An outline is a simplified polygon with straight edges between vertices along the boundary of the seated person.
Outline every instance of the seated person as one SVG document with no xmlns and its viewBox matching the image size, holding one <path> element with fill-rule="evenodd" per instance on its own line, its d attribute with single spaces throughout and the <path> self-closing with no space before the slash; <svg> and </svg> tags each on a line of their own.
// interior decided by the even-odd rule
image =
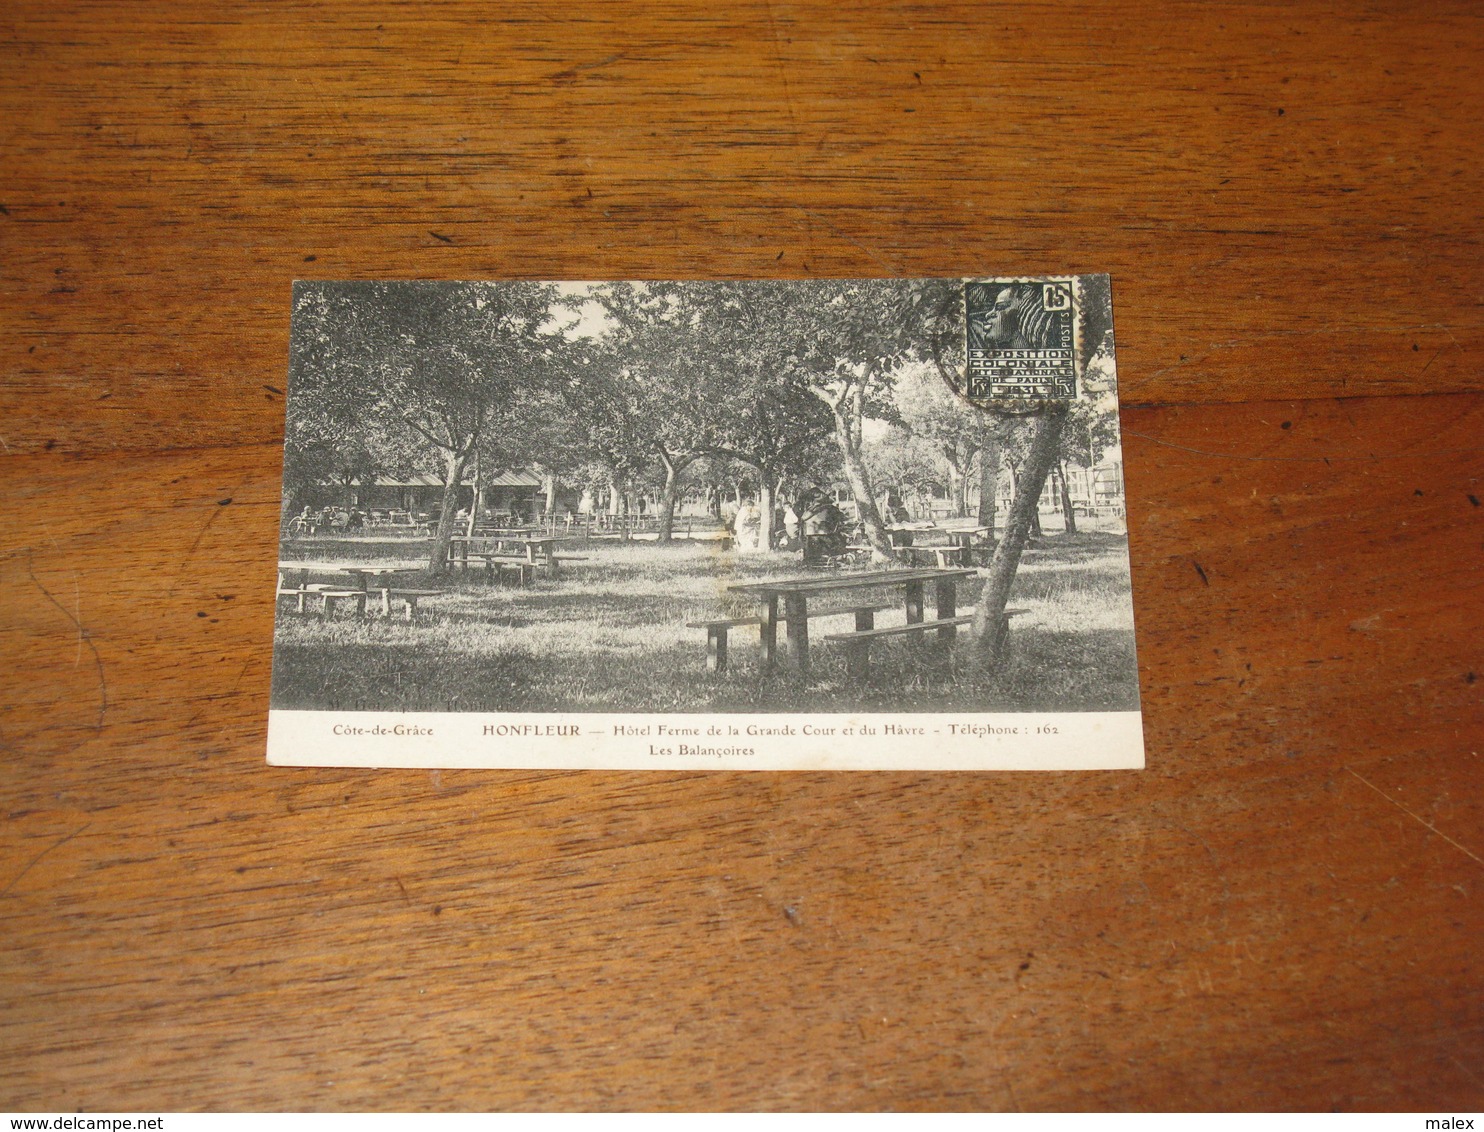
<svg viewBox="0 0 1484 1132">
<path fill-rule="evenodd" d="M 893 490 L 888 493 L 885 508 L 885 518 L 888 525 L 894 528 L 910 522 L 910 516 L 900 496 Z M 894 547 L 909 547 L 913 545 L 913 533 L 909 530 L 893 529 L 889 532 L 891 543 Z"/>
<path fill-rule="evenodd" d="M 806 563 L 817 563 L 828 557 L 844 554 L 848 542 L 846 518 L 831 496 L 821 491 L 811 490 L 802 496 L 797 507 L 804 544 L 804 559 Z"/>
</svg>

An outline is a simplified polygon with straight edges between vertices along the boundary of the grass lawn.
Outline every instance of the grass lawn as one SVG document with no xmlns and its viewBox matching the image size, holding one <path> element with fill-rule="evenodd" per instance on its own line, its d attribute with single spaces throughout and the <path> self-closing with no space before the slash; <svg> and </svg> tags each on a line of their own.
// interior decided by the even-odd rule
<svg viewBox="0 0 1484 1132">
<path fill-rule="evenodd" d="M 923 652 L 902 638 L 874 642 L 870 686 L 848 684 L 839 650 L 821 644 L 824 634 L 852 629 L 851 618 L 810 618 L 812 675 L 807 686 L 757 672 L 757 630 L 745 627 L 732 630 L 729 673 L 704 673 L 705 630 L 686 628 L 686 621 L 752 614 L 748 601 L 726 591 L 731 583 L 807 575 L 795 556 L 744 556 L 707 542 L 599 543 L 570 552 L 587 556 L 554 581 L 541 572 L 530 589 L 489 586 L 477 569 L 466 576 L 404 578 L 403 586 L 447 590 L 445 596 L 422 601 L 414 624 L 338 614 L 332 622 L 296 615 L 282 598 L 276 631 L 272 706 L 281 709 L 424 711 L 930 711 L 1129 710 L 1139 706 L 1125 537 L 1096 533 L 1048 536 L 1025 554 L 1010 605 L 1030 611 L 1013 620 L 1009 653 L 996 672 L 981 673 L 968 662 L 965 629 L 946 666 L 923 664 Z M 365 538 L 286 540 L 280 552 L 285 559 L 391 565 L 426 556 L 426 543 Z M 977 578 L 959 584 L 958 609 L 969 612 L 981 584 Z M 901 622 L 898 612 L 878 615 L 878 626 Z M 852 590 L 850 604 L 875 595 Z M 883 601 L 901 593 L 881 590 Z"/>
</svg>

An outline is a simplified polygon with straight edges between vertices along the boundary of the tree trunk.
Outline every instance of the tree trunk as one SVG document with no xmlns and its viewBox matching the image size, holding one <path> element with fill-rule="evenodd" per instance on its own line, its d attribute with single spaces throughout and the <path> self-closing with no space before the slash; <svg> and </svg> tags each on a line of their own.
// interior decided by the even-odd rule
<svg viewBox="0 0 1484 1132">
<path fill-rule="evenodd" d="M 1012 466 L 1009 470 L 1010 476 L 1012 501 L 1019 498 L 1026 463 L 1023 459 L 1019 467 Z M 1039 517 L 1039 494 L 1036 501 L 1031 510 L 1030 525 L 1030 533 L 1039 538 L 1043 533 Z"/>
<path fill-rule="evenodd" d="M 846 479 L 856 500 L 859 518 L 864 527 L 866 537 L 872 548 L 872 561 L 895 561 L 896 557 L 888 533 L 872 492 L 868 474 L 858 451 L 842 443 L 842 458 Z"/>
<path fill-rule="evenodd" d="M 993 541 L 996 515 L 998 482 L 1000 466 L 1000 447 L 998 434 L 991 425 L 988 429 L 984 444 L 980 451 L 980 494 L 978 518 L 978 525 L 989 529 L 989 540 Z"/>
<path fill-rule="evenodd" d="M 969 487 L 975 459 L 979 449 L 979 443 L 961 439 L 954 447 L 950 463 L 958 479 L 956 496 L 954 500 L 956 512 L 955 517 L 962 519 L 969 515 Z"/>
<path fill-rule="evenodd" d="M 430 558 L 429 569 L 434 572 L 442 572 L 447 569 L 449 549 L 454 530 L 458 496 L 468 459 L 468 451 L 454 452 L 445 451 L 446 476 L 442 499 L 442 506 Z"/>
<path fill-rule="evenodd" d="M 474 457 L 475 465 L 473 495 L 465 532 L 466 536 L 472 537 L 474 533 L 482 507 L 484 489 L 481 467 L 477 453 Z"/>
<path fill-rule="evenodd" d="M 767 552 L 772 550 L 773 508 L 774 496 L 772 478 L 767 469 L 759 468 L 758 508 L 760 513 L 759 518 L 758 551 Z"/>
<path fill-rule="evenodd" d="M 837 442 L 841 452 L 845 476 L 856 502 L 858 514 L 872 549 L 872 560 L 878 562 L 894 562 L 896 556 L 875 498 L 874 490 L 861 454 L 860 396 L 843 397 L 831 404 Z"/>
<path fill-rule="evenodd" d="M 695 457 L 677 460 L 671 457 L 667 452 L 661 451 L 660 457 L 665 473 L 665 479 L 659 506 L 657 542 L 670 543 L 672 539 L 675 512 L 678 500 L 680 474 Z"/>
<path fill-rule="evenodd" d="M 660 497 L 658 515 L 657 542 L 668 543 L 672 541 L 674 518 L 678 496 L 677 477 L 668 463 L 665 468 L 665 480 Z"/>
<path fill-rule="evenodd" d="M 543 477 L 544 481 L 545 498 L 544 515 L 548 524 L 555 520 L 556 499 L 558 482 L 556 475 L 549 473 Z"/>
<path fill-rule="evenodd" d="M 1048 474 L 1056 460 L 1066 409 L 1050 409 L 1039 420 L 1029 453 L 1019 475 L 1014 499 L 1007 516 L 1004 534 L 996 548 L 974 617 L 972 637 L 979 655 L 989 663 L 997 662 L 1003 645 L 1001 626 L 1005 608 Z"/>
<path fill-rule="evenodd" d="M 1060 487 L 1061 504 L 1064 518 L 1064 528 L 1066 533 L 1073 534 L 1077 533 L 1076 522 L 1068 486 L 1066 466 L 1063 461 L 1058 460 L 1056 466 Z"/>
</svg>

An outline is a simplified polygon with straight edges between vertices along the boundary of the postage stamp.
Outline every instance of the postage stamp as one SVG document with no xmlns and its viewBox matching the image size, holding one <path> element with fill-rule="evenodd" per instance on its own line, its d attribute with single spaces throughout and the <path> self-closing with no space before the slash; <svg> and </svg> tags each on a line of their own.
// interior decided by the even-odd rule
<svg viewBox="0 0 1484 1132">
<path fill-rule="evenodd" d="M 965 320 L 967 339 L 967 395 L 974 400 L 1017 398 L 1074 399 L 1077 395 L 1076 321 L 1074 311 L 1074 281 L 1070 278 L 1020 282 L 999 280 L 970 282 L 964 285 Z"/>
</svg>

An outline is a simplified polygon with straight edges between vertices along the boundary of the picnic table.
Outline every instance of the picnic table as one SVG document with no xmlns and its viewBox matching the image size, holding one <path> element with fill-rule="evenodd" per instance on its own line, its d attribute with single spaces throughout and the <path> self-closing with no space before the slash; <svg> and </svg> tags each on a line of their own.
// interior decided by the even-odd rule
<svg viewBox="0 0 1484 1132">
<path fill-rule="evenodd" d="M 305 612 L 305 598 L 313 590 L 308 580 L 311 574 L 344 574 L 350 577 L 343 590 L 326 589 L 321 592 L 328 595 L 345 592 L 359 595 L 358 606 L 364 613 L 367 599 L 379 592 L 382 613 L 390 617 L 390 600 L 395 588 L 391 583 L 398 574 L 417 574 L 422 567 L 282 561 L 278 563 L 280 579 L 279 594 L 298 594 L 298 612 Z M 373 581 L 382 583 L 373 587 Z"/>
<path fill-rule="evenodd" d="M 463 536 L 455 535 L 450 541 L 457 551 L 455 557 L 467 570 L 467 556 L 481 557 L 490 554 L 499 554 L 499 547 L 510 546 L 519 547 L 529 564 L 536 565 L 538 557 L 555 571 L 556 563 L 555 544 L 570 541 L 563 536 L 516 533 L 494 533 L 485 535 Z M 488 551 L 476 551 L 473 546 L 479 543 L 490 544 L 492 549 Z"/>
<path fill-rule="evenodd" d="M 913 521 L 887 524 L 886 530 L 891 546 L 900 548 L 913 545 L 914 539 L 916 535 L 937 530 L 935 524 L 930 521 Z"/>
<path fill-rule="evenodd" d="M 960 545 L 937 545 L 933 546 L 914 546 L 898 548 L 914 563 L 926 559 L 941 567 L 961 566 L 967 562 L 968 548 Z"/>
<path fill-rule="evenodd" d="M 451 539 L 450 561 L 459 565 L 467 573 L 470 558 L 483 559 L 487 573 L 492 573 L 496 564 L 505 561 L 518 561 L 522 562 L 521 583 L 526 585 L 536 565 L 544 565 L 554 577 L 559 575 L 562 560 L 580 561 L 580 559 L 555 553 L 557 544 L 574 541 L 564 536 L 523 534 L 495 534 L 491 535 L 455 536 Z M 475 544 L 485 544 L 485 549 L 474 549 Z"/>
<path fill-rule="evenodd" d="M 987 540 L 992 534 L 992 528 L 985 526 L 978 526 L 971 528 L 949 529 L 945 531 L 951 545 L 970 548 Z"/>
<path fill-rule="evenodd" d="M 405 531 L 418 535 L 432 534 L 429 522 L 417 518 L 410 512 L 402 510 L 391 510 L 384 513 L 372 512 L 367 526 L 399 532 Z"/>
<path fill-rule="evenodd" d="M 956 632 L 956 587 L 959 580 L 976 575 L 973 569 L 946 569 L 924 568 L 764 581 L 728 586 L 729 590 L 755 598 L 760 622 L 760 667 L 766 671 L 777 664 L 777 626 L 781 601 L 787 626 L 787 666 L 797 674 L 806 676 L 809 666 L 808 604 L 811 598 L 883 587 L 902 589 L 907 625 L 922 632 L 936 631 L 940 642 L 950 643 Z M 929 582 L 933 585 L 937 619 L 930 623 L 924 621 L 924 591 Z"/>
</svg>

